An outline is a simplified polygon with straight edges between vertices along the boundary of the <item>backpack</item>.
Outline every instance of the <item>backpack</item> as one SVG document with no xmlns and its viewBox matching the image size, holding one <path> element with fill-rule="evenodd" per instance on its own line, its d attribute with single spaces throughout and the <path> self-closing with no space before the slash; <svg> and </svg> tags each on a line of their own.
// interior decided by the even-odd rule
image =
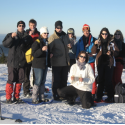
<svg viewBox="0 0 125 125">
<path fill-rule="evenodd" d="M 125 83 L 123 84 L 122 84 L 119 82 L 115 87 L 115 92 L 114 99 L 115 103 L 125 103 Z"/>
<path fill-rule="evenodd" d="M 33 60 L 34 58 L 32 54 L 32 48 L 28 49 L 30 50 L 27 50 L 25 54 L 26 61 L 29 65 Z M 39 39 L 35 40 L 39 43 L 40 43 L 40 40 Z"/>
</svg>

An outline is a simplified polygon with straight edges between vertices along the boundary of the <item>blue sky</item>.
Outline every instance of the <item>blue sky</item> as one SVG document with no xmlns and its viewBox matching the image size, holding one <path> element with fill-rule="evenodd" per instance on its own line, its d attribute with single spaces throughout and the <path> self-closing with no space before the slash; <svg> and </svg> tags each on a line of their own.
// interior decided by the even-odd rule
<svg viewBox="0 0 125 125">
<path fill-rule="evenodd" d="M 103 27 L 107 27 L 112 34 L 114 33 L 116 29 L 120 29 L 125 37 L 125 18 L 124 14 L 125 10 L 125 0 L 0 0 L 0 17 L 1 15 L 0 22 L 0 34 L 6 34 L 10 32 L 14 32 L 16 30 L 16 26 L 18 21 L 21 20 L 25 21 L 26 25 L 26 30 L 28 27 L 28 21 L 32 18 L 33 18 L 37 21 L 38 25 L 37 26 L 38 30 L 43 26 L 47 26 L 51 35 L 54 31 L 54 25 L 57 20 L 61 20 L 63 23 L 63 29 L 66 33 L 68 28 L 74 28 L 76 36 L 80 36 L 84 33 L 82 33 L 82 28 L 84 24 L 86 24 L 90 25 L 92 35 L 96 37 L 98 36 L 100 31 Z"/>
</svg>

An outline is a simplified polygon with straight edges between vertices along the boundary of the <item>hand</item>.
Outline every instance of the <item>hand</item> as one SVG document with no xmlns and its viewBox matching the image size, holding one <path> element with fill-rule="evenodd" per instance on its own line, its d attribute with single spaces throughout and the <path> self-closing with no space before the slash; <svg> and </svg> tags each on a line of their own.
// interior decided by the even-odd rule
<svg viewBox="0 0 125 125">
<path fill-rule="evenodd" d="M 71 80 L 73 81 L 75 77 L 73 76 L 71 76 Z"/>
<path fill-rule="evenodd" d="M 99 43 L 97 39 L 94 44 L 98 44 Z"/>
<path fill-rule="evenodd" d="M 29 33 L 29 35 L 32 35 L 34 32 L 34 30 L 31 30 Z"/>
<path fill-rule="evenodd" d="M 67 47 L 72 48 L 72 45 L 71 44 L 67 44 Z"/>
<path fill-rule="evenodd" d="M 50 58 L 54 57 L 53 56 L 53 54 L 50 54 Z"/>
<path fill-rule="evenodd" d="M 83 78 L 79 78 L 79 81 L 82 82 L 83 80 Z"/>
<path fill-rule="evenodd" d="M 47 51 L 47 46 L 44 46 L 42 49 L 42 51 Z"/>
<path fill-rule="evenodd" d="M 12 33 L 11 37 L 12 35 L 12 39 L 13 38 L 17 36 L 17 33 L 15 32 L 13 33 Z"/>
<path fill-rule="evenodd" d="M 110 55 L 112 53 L 109 51 L 105 54 Z"/>
</svg>

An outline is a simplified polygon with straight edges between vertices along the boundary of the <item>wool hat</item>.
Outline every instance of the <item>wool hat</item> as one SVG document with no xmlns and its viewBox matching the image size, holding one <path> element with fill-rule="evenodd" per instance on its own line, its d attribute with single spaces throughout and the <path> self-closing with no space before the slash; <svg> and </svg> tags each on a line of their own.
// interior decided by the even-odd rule
<svg viewBox="0 0 125 125">
<path fill-rule="evenodd" d="M 46 27 L 41 27 L 40 30 L 40 34 L 45 33 L 49 33 L 48 28 Z"/>
<path fill-rule="evenodd" d="M 17 24 L 17 28 L 19 24 L 23 24 L 25 28 L 25 26 L 26 26 L 24 21 L 20 20 L 22 21 L 19 21 Z"/>
<path fill-rule="evenodd" d="M 67 34 L 73 34 L 74 36 L 75 32 L 73 28 L 69 28 L 67 31 Z"/>
<path fill-rule="evenodd" d="M 84 24 L 82 30 L 83 31 L 88 30 L 90 33 L 90 26 L 88 24 Z"/>
<path fill-rule="evenodd" d="M 62 28 L 62 22 L 60 21 L 56 21 L 55 24 L 55 28 L 60 27 Z"/>
</svg>

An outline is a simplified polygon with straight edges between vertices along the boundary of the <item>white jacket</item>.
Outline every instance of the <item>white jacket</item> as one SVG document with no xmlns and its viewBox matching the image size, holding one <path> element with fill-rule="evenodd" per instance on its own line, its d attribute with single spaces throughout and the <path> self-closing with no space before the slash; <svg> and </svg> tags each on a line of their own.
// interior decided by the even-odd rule
<svg viewBox="0 0 125 125">
<path fill-rule="evenodd" d="M 90 65 L 91 64 L 86 63 L 82 70 L 80 70 L 78 66 L 77 65 L 77 64 L 72 65 L 71 69 L 70 70 L 70 74 L 68 80 L 71 84 L 69 84 L 80 90 L 85 91 L 90 91 L 91 93 L 92 89 L 92 85 L 95 80 L 93 70 Z M 83 82 L 81 82 L 79 81 L 80 75 L 83 79 Z M 76 77 L 75 78 L 72 82 L 71 77 L 72 76 Z"/>
</svg>

